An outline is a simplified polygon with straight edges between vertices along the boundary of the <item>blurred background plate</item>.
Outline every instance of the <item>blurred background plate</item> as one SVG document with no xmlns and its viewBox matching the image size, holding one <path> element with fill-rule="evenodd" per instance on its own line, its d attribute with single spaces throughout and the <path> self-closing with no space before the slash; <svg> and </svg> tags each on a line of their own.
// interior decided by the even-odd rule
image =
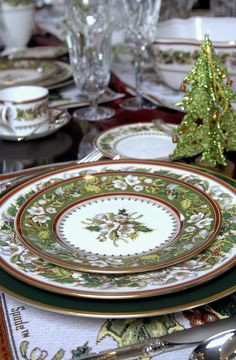
<svg viewBox="0 0 236 360">
<path fill-rule="evenodd" d="M 0 88 L 17 85 L 27 85 L 31 84 L 38 85 L 50 88 L 50 86 L 54 86 L 63 82 L 67 80 L 72 76 L 71 66 L 65 63 L 57 61 L 50 61 L 28 60 L 24 60 L 0 60 Z"/>
<path fill-rule="evenodd" d="M 58 46 L 39 46 L 37 47 L 30 47 L 16 51 L 12 51 L 8 56 L 9 59 L 55 59 L 63 56 L 67 54 L 68 52 L 67 48 L 66 47 Z"/>
</svg>

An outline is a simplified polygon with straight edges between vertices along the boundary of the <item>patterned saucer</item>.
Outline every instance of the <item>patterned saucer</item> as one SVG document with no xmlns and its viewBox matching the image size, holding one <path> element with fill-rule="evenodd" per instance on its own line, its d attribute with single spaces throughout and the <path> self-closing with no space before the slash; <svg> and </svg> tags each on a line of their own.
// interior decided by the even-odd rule
<svg viewBox="0 0 236 360">
<path fill-rule="evenodd" d="M 220 211 L 216 203 L 208 196 L 200 190 L 180 180 L 155 174 L 120 172 L 105 172 L 92 175 L 84 175 L 53 184 L 27 200 L 18 211 L 15 222 L 15 229 L 18 237 L 26 247 L 42 258 L 56 264 L 68 268 L 90 272 L 107 273 L 130 273 L 148 271 L 162 268 L 175 264 L 192 257 L 204 249 L 216 235 L 220 228 L 221 218 Z M 203 214 L 199 223 L 199 213 Z"/>
<path fill-rule="evenodd" d="M 67 111 L 63 111 L 59 109 L 53 108 L 54 109 L 49 109 L 49 120 L 47 125 L 43 124 L 42 128 L 41 125 L 36 131 L 31 134 L 30 135 L 31 129 L 30 130 L 29 135 L 26 135 L 23 141 L 27 141 L 42 138 L 50 135 L 54 133 L 60 129 L 64 126 L 69 123 L 70 119 L 70 115 Z M 19 135 L 17 135 L 11 130 L 3 126 L 0 126 L 0 139 L 2 139 L 12 141 L 18 141 Z"/>
</svg>

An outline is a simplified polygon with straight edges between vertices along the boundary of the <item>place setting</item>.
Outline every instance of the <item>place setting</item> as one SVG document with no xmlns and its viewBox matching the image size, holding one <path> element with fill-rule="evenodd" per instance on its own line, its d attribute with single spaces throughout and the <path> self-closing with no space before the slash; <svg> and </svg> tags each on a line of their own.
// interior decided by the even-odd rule
<svg viewBox="0 0 236 360">
<path fill-rule="evenodd" d="M 222 27 L 222 42 L 226 43 L 224 25 L 227 21 L 202 16 L 181 21 L 163 21 L 163 10 L 167 16 L 178 6 L 181 14 L 194 6 L 199 8 L 201 2 L 164 1 L 128 0 L 37 1 L 36 8 L 26 0 L 4 0 L 0 10 L 7 28 L 3 29 L 0 62 L 0 139 L 1 144 L 0 175 L 0 323 L 1 327 L 0 358 L 49 359 L 90 359 L 109 356 L 127 358 L 144 356 L 168 359 L 170 350 L 175 358 L 190 359 L 202 353 L 205 357 L 232 354 L 227 344 L 235 345 L 236 283 L 235 211 L 236 207 L 235 159 L 235 122 L 232 48 L 220 44 L 218 29 Z M 24 32 L 22 18 L 29 6 L 28 25 L 27 40 L 13 42 L 8 35 L 19 39 Z M 194 39 L 193 29 L 202 31 L 202 37 L 194 40 L 181 37 L 182 25 Z M 36 21 L 33 36 L 31 18 L 36 9 Z M 60 5 L 60 18 L 53 10 Z M 17 15 L 14 21 L 12 17 L 14 10 Z"/>
<path fill-rule="evenodd" d="M 160 314 L 180 310 L 205 303 L 222 297 L 235 291 L 234 277 L 235 267 L 234 225 L 230 220 L 235 208 L 235 189 L 229 184 L 210 174 L 180 164 L 130 160 L 118 160 L 76 165 L 36 176 L 13 189 L 1 199 L 1 239 L 3 243 L 1 250 L 1 286 L 6 292 L 37 306 L 65 313 L 90 316 L 134 317 Z"/>
<path fill-rule="evenodd" d="M 54 133 L 67 124 L 70 120 L 70 115 L 66 110 L 62 110 L 55 108 L 48 108 L 48 89 L 40 86 L 27 85 L 23 86 L 16 86 L 10 87 L 0 90 L 0 110 L 1 114 L 0 129 L 0 138 L 4 140 L 15 141 L 19 142 L 23 141 L 32 140 L 44 137 Z"/>
<path fill-rule="evenodd" d="M 218 104 L 219 108 L 223 97 L 227 110 L 227 119 L 218 123 L 222 114 L 212 105 L 211 113 L 201 97 L 192 101 L 193 92 L 199 94 L 202 86 L 195 80 L 200 78 L 195 74 L 203 74 L 200 61 L 186 79 L 195 85 L 189 89 L 185 88 L 186 95 L 181 104 L 187 111 L 180 125 L 164 127 L 162 119 L 156 119 L 151 123 L 135 123 L 112 128 L 98 134 L 93 144 L 107 160 L 87 163 L 80 161 L 40 173 L 7 190 L 0 199 L 1 267 L 0 287 L 7 293 L 32 305 L 62 313 L 89 317 L 134 318 L 172 313 L 202 305 L 226 296 L 235 292 L 236 253 L 235 242 L 235 211 L 236 191 L 234 181 L 212 170 L 223 169 L 228 165 L 227 151 L 234 148 L 233 125 L 232 121 L 234 113 L 230 105 L 233 94 L 228 83 L 224 85 L 224 76 L 217 80 L 223 88 Z M 27 114 L 20 123 L 24 125 L 32 111 L 32 104 L 40 109 L 39 118 L 33 116 L 34 126 L 48 121 L 47 104 L 47 89 L 36 87 L 38 97 L 14 106 L 14 88 L 3 89 L 5 103 L 2 109 L 3 123 L 15 129 L 18 112 Z M 213 51 L 210 39 L 206 35 L 200 60 L 207 63 L 205 52 L 212 55 L 211 68 L 217 73 L 219 65 Z M 197 155 L 210 166 L 199 169 L 193 164 L 189 166 L 175 161 L 180 158 L 185 159 Z M 208 86 L 214 86 L 215 77 L 208 79 Z M 204 119 L 204 125 L 197 121 L 201 115 Z M 98 121 L 95 105 L 95 117 L 90 121 Z M 9 105 L 9 92 L 13 97 Z M 226 137 L 220 136 L 222 130 Z M 28 92 L 22 92 L 26 98 Z M 86 108 L 81 113 L 86 114 Z"/>
</svg>

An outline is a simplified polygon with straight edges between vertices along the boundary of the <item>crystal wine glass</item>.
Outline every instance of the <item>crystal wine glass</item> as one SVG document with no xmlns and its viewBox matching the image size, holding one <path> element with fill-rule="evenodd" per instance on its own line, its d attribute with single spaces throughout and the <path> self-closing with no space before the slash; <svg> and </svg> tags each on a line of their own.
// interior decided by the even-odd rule
<svg viewBox="0 0 236 360">
<path fill-rule="evenodd" d="M 106 119 L 112 117 L 115 113 L 113 109 L 97 105 L 98 99 L 105 91 L 108 85 L 110 77 L 111 47 L 111 27 L 109 21 L 109 11 L 108 0 L 81 0 L 71 2 L 67 11 L 67 17 L 66 24 L 68 32 L 67 40 L 69 51 L 70 63 L 72 68 L 74 80 L 80 93 L 88 98 L 90 106 L 76 111 L 76 117 L 81 120 L 96 121 Z"/>
<path fill-rule="evenodd" d="M 135 75 L 135 81 L 136 97 L 125 100 L 120 106 L 129 110 L 136 110 L 142 108 L 144 102 L 141 89 L 142 77 L 141 67 L 142 57 L 147 45 L 153 40 L 156 32 L 156 26 L 158 21 L 161 3 L 161 0 L 122 0 L 124 21 L 124 28 L 126 40 L 129 44 L 133 52 L 134 57 Z"/>
</svg>

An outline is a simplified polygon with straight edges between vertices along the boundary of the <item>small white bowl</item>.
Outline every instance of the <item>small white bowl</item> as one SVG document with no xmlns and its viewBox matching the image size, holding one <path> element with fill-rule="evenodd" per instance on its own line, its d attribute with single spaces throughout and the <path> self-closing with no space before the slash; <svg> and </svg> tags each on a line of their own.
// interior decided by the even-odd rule
<svg viewBox="0 0 236 360">
<path fill-rule="evenodd" d="M 213 43 L 216 54 L 221 58 L 222 62 L 228 70 L 233 81 L 235 80 L 235 89 L 236 87 L 236 42 L 233 38 L 236 33 L 236 18 L 213 18 L 193 17 L 188 19 L 174 19 L 163 22 L 158 25 L 157 30 L 158 37 L 148 48 L 149 57 L 156 71 L 158 77 L 165 83 L 172 88 L 179 89 L 181 83 L 185 76 L 191 69 L 195 63 L 200 52 L 200 46 L 205 35 L 208 34 Z"/>
</svg>

